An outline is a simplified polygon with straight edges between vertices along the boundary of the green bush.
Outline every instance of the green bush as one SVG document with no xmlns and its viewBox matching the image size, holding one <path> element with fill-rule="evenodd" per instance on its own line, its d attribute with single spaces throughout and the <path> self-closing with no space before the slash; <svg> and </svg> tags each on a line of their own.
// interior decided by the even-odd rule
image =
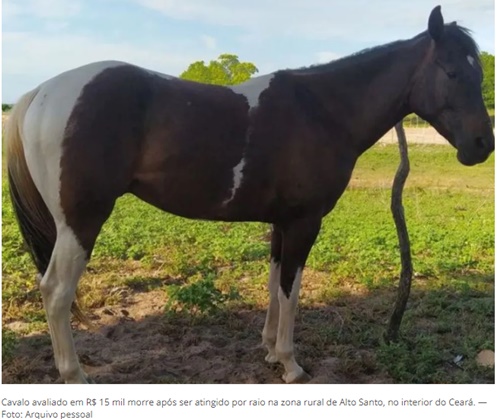
<svg viewBox="0 0 500 419">
<path fill-rule="evenodd" d="M 215 275 L 212 274 L 205 277 L 195 276 L 190 283 L 182 285 L 172 285 L 168 286 L 169 301 L 166 305 L 166 313 L 178 311 L 189 312 L 193 314 L 213 314 L 223 307 L 226 302 L 240 298 L 238 293 L 233 286 L 229 293 L 225 293 L 218 289 L 215 284 Z"/>
</svg>

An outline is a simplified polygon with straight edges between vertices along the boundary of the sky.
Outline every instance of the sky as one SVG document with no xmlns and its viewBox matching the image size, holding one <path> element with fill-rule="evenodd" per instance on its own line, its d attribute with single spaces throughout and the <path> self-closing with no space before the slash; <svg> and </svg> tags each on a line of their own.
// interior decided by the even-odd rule
<svg viewBox="0 0 500 419">
<path fill-rule="evenodd" d="M 367 48 L 397 40 L 410 38 L 426 29 L 429 14 L 433 7 L 440 3 L 445 22 L 456 21 L 472 30 L 481 50 L 494 53 L 494 0 L 218 0 L 2 0 L 2 103 L 13 103 L 25 92 L 59 73 L 91 62 L 103 60 L 121 60 L 171 75 L 178 75 L 194 61 L 215 59 L 222 53 L 235 53 L 240 60 L 254 63 L 262 74 L 285 68 L 296 68 L 329 61 Z"/>
</svg>

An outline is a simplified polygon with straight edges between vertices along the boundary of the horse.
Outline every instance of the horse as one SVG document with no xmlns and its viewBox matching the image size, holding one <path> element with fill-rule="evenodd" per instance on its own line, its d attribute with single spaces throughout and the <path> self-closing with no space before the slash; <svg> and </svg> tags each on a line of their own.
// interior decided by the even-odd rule
<svg viewBox="0 0 500 419">
<path fill-rule="evenodd" d="M 280 70 L 233 86 L 216 86 L 187 81 L 123 62 L 111 61 L 92 63 L 60 74 L 22 96 L 11 113 L 6 134 L 10 193 L 21 231 L 41 278 L 39 285 L 47 317 L 57 369 L 65 383 L 87 383 L 90 379 L 80 367 L 69 322 L 79 280 L 86 266 L 103 223 L 109 218 L 117 198 L 128 192 L 161 210 L 191 219 L 267 223 L 272 226 L 270 250 L 269 304 L 262 334 L 266 362 L 282 364 L 284 383 L 306 382 L 310 377 L 296 361 L 293 342 L 294 320 L 304 266 L 321 226 L 322 218 L 332 210 L 348 184 L 357 159 L 402 118 L 413 112 L 430 123 L 457 151 L 457 160 L 466 166 L 483 163 L 494 150 L 494 135 L 481 93 L 482 71 L 478 48 L 468 29 L 453 23 L 445 24 L 439 5 L 430 12 L 426 30 L 412 38 L 378 46 L 329 63 L 297 69 Z"/>
</svg>

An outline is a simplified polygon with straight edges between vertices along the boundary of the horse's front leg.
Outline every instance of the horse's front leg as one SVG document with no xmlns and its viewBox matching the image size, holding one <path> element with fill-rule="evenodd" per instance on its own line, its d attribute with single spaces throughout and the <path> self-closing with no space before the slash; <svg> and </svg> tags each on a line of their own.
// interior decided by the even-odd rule
<svg viewBox="0 0 500 419">
<path fill-rule="evenodd" d="M 321 217 L 311 217 L 297 220 L 283 228 L 283 237 L 280 273 L 280 285 L 278 290 L 279 318 L 275 349 L 275 357 L 285 367 L 285 372 L 282 378 L 287 383 L 302 382 L 307 381 L 311 378 L 296 361 L 294 354 L 293 339 L 295 312 L 297 306 L 303 269 L 311 248 L 315 241 L 321 225 Z"/>
</svg>

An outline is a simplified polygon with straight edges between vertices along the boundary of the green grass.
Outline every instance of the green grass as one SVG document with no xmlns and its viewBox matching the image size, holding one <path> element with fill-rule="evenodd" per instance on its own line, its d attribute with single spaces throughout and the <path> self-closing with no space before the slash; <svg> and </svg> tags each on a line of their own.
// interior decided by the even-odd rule
<svg viewBox="0 0 500 419">
<path fill-rule="evenodd" d="M 432 382 L 494 382 L 493 371 L 476 366 L 474 356 L 482 349 L 494 349 L 494 156 L 485 164 L 470 168 L 459 164 L 451 147 L 410 145 L 411 171 L 404 194 L 405 211 L 412 245 L 415 279 L 407 312 L 403 321 L 401 342 L 386 346 L 381 339 L 394 299 L 400 269 L 397 238 L 390 212 L 390 187 L 399 159 L 396 145 L 378 145 L 360 158 L 350 186 L 332 213 L 325 217 L 321 232 L 309 258 L 304 280 L 300 306 L 304 314 L 317 307 L 333 306 L 342 314 L 342 326 L 326 324 L 312 312 L 303 328 L 314 326 L 314 333 L 309 343 L 309 350 L 321 357 L 326 347 L 336 356 L 349 358 L 349 348 L 368 348 L 376 353 L 376 368 L 387 372 L 395 382 L 427 383 Z M 229 223 L 192 221 L 161 212 L 130 196 L 121 198 L 98 239 L 88 271 L 81 284 L 85 296 L 83 302 L 88 310 L 118 301 L 119 297 L 107 291 L 123 286 L 130 292 L 165 289 L 166 313 L 187 312 L 191 315 L 216 316 L 228 310 L 248 309 L 263 310 L 267 306 L 268 244 L 269 226 L 257 223 Z M 25 251 L 15 223 L 5 180 L 3 184 L 3 262 L 2 305 L 4 323 L 19 321 L 30 324 L 24 332 L 46 329 L 40 297 L 34 283 L 34 270 Z M 15 344 L 15 336 L 10 331 L 2 350 L 10 357 Z M 463 355 L 465 360 L 459 369 L 449 365 L 456 355 Z"/>
</svg>

